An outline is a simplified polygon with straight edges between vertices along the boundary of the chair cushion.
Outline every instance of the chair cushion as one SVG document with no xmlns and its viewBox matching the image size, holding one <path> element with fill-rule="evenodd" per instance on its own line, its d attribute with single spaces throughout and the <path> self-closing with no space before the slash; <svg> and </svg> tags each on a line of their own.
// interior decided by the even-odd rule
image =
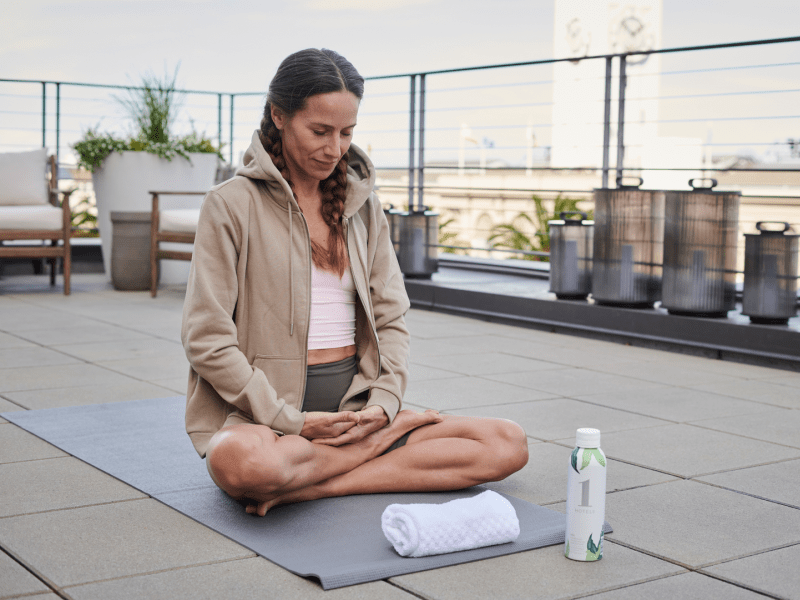
<svg viewBox="0 0 800 600">
<path fill-rule="evenodd" d="M 38 206 L 0 206 L 0 230 L 60 230 L 63 226 L 63 210 L 48 204 Z"/>
<path fill-rule="evenodd" d="M 192 233 L 196 233 L 200 213 L 199 209 L 171 209 L 160 211 L 159 224 L 159 231 L 166 231 Z"/>
<path fill-rule="evenodd" d="M 11 153 L 0 153 L 0 205 L 39 205 L 48 204 L 48 194 L 46 177 L 47 161 L 47 148 L 42 148 L 35 151 Z"/>
</svg>

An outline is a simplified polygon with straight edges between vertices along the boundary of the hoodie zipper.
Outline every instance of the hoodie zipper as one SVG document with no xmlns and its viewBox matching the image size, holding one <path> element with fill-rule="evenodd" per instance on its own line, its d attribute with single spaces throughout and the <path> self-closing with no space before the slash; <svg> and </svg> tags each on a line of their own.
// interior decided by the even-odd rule
<svg viewBox="0 0 800 600">
<path fill-rule="evenodd" d="M 365 303 L 365 295 L 359 291 L 359 280 L 354 276 L 351 260 L 348 266 L 351 272 L 351 277 L 353 280 L 356 288 L 356 292 L 360 298 L 367 314 L 367 321 L 375 342 L 378 360 L 377 377 L 371 382 L 374 383 L 380 375 L 381 369 L 381 358 L 378 337 L 372 321 L 369 317 L 369 313 L 373 310 L 368 297 Z M 345 234 L 345 244 L 349 250 L 350 222 L 350 217 L 343 217 L 343 223 Z M 340 409 L 342 403 L 371 388 L 369 384 L 367 386 L 343 398 L 340 404 Z M 365 264 L 361 256 L 358 246 L 356 246 L 356 254 L 362 265 Z"/>
</svg>

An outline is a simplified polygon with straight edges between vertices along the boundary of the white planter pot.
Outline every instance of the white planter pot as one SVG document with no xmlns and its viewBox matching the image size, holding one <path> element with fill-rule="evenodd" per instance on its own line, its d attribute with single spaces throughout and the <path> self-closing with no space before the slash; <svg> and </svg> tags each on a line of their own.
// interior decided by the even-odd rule
<svg viewBox="0 0 800 600">
<path fill-rule="evenodd" d="M 125 151 L 112 153 L 92 175 L 98 214 L 98 227 L 101 239 L 105 273 L 110 280 L 111 274 L 111 258 L 113 230 L 110 217 L 111 211 L 133 211 L 150 212 L 152 208 L 152 198 L 148 191 L 194 191 L 205 192 L 213 186 L 217 167 L 217 156 L 209 153 L 190 153 L 191 163 L 179 155 L 169 161 L 146 152 Z M 185 283 L 188 277 L 189 261 L 161 261 L 161 282 L 166 284 Z M 198 208 L 203 196 L 166 196 L 160 198 L 161 208 Z M 184 244 L 163 244 L 163 249 L 190 249 Z"/>
</svg>

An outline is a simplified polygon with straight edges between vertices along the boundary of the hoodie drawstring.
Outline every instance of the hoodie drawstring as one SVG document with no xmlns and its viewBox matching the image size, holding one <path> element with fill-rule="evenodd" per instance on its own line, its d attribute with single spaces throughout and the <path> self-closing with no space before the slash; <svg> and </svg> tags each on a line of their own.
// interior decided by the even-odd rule
<svg viewBox="0 0 800 600">
<path fill-rule="evenodd" d="M 289 250 L 290 282 L 289 286 L 290 292 L 290 336 L 293 336 L 294 318 L 294 302 L 293 295 L 294 291 L 293 278 L 293 224 L 291 200 L 288 204 L 289 222 Z"/>
</svg>

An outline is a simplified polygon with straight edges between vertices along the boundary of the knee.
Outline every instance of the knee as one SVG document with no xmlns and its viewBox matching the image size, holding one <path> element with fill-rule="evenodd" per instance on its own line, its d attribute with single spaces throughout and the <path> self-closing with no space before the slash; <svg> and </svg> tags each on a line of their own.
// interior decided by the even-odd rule
<svg viewBox="0 0 800 600">
<path fill-rule="evenodd" d="M 495 466 L 496 470 L 493 480 L 498 481 L 507 477 L 523 468 L 528 463 L 528 441 L 525 433 L 521 426 L 512 421 L 499 419 L 494 422 L 494 441 L 492 445 L 496 456 Z"/>
<path fill-rule="evenodd" d="M 282 470 L 278 464 L 275 456 L 269 450 L 263 440 L 257 433 L 248 431 L 224 431 L 214 436 L 207 452 L 207 463 L 209 471 L 216 484 L 234 498 L 242 498 L 251 490 L 257 487 L 262 490 L 271 487 L 278 489 L 282 486 Z"/>
</svg>

